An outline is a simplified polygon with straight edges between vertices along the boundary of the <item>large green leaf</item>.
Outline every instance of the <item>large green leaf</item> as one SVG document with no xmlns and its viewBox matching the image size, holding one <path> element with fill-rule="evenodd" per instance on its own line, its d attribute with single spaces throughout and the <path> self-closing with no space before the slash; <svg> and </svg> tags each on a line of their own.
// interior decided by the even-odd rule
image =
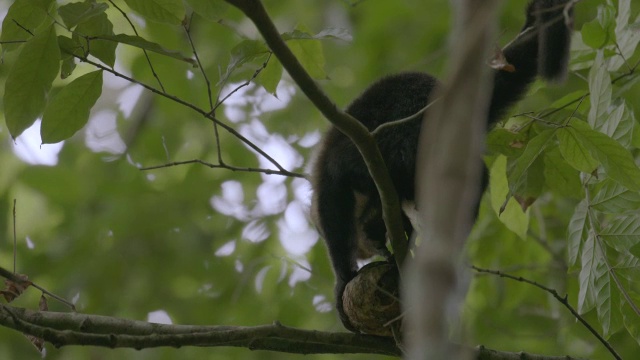
<svg viewBox="0 0 640 360">
<path fill-rule="evenodd" d="M 589 85 L 591 105 L 588 117 L 588 121 L 592 128 L 597 129 L 601 127 L 603 122 L 607 119 L 608 110 L 611 103 L 612 89 L 610 76 L 604 63 L 604 55 L 602 51 L 598 51 L 595 62 L 592 67 L 589 73 Z"/>
<path fill-rule="evenodd" d="M 521 156 L 516 159 L 513 164 L 508 175 L 509 187 L 513 194 L 518 194 L 527 188 L 529 179 L 528 172 L 534 170 L 537 159 L 541 159 L 540 156 L 544 154 L 545 149 L 553 143 L 555 129 L 549 129 L 543 131 L 539 134 L 530 140 Z M 542 181 L 541 177 L 539 180 Z"/>
<path fill-rule="evenodd" d="M 613 333 L 617 331 L 622 325 L 622 317 L 619 310 L 620 299 L 619 296 L 620 293 L 610 275 L 607 267 L 605 263 L 600 263 L 596 270 L 595 283 L 596 309 L 599 321 L 603 330 L 603 335 L 608 338 Z"/>
<path fill-rule="evenodd" d="M 17 49 L 21 43 L 20 41 L 27 41 L 31 36 L 28 31 L 34 32 L 37 27 L 47 18 L 47 12 L 54 0 L 15 0 L 8 10 L 2 23 L 2 28 L 0 36 L 3 50 L 9 51 Z"/>
<path fill-rule="evenodd" d="M 581 268 L 579 276 L 578 312 L 582 314 L 587 312 L 595 307 L 597 298 L 596 281 L 602 274 L 598 270 L 603 261 L 603 255 L 595 237 L 591 231 L 583 243 L 581 254 Z"/>
<path fill-rule="evenodd" d="M 607 213 L 616 214 L 627 212 L 637 211 L 640 207 L 640 193 L 628 190 L 628 189 L 616 182 L 610 179 L 605 179 L 592 190 L 592 198 L 589 205 L 595 210 Z"/>
<path fill-rule="evenodd" d="M 566 162 L 557 148 L 554 149 L 545 153 L 544 158 L 544 177 L 546 185 L 560 195 L 565 196 L 569 196 L 580 199 L 584 196 L 584 191 L 581 185 L 579 173 Z"/>
<path fill-rule="evenodd" d="M 581 145 L 588 150 L 590 155 L 601 163 L 608 176 L 617 181 L 629 189 L 635 191 L 640 191 L 640 168 L 636 165 L 631 153 L 614 140 L 600 132 L 591 129 L 586 123 L 574 119 L 570 121 L 571 128 L 565 129 L 570 132 Z"/>
<path fill-rule="evenodd" d="M 580 255 L 583 243 L 586 239 L 589 230 L 587 222 L 587 212 L 588 208 L 587 203 L 584 199 L 576 207 L 569 223 L 567 231 L 567 244 L 568 264 L 570 268 L 573 268 L 576 263 Z"/>
<path fill-rule="evenodd" d="M 73 2 L 59 7 L 58 13 L 67 27 L 71 29 L 80 23 L 87 21 L 96 16 L 104 12 L 108 9 L 108 5 L 106 3 L 84 2 Z"/>
<path fill-rule="evenodd" d="M 54 25 L 51 25 L 38 33 L 25 44 L 17 58 L 15 63 L 9 72 L 5 85 L 4 102 L 5 120 L 11 136 L 15 138 L 35 122 L 44 109 L 46 102 L 46 97 L 59 70 L 60 53 Z"/>
<path fill-rule="evenodd" d="M 185 17 L 185 9 L 182 0 L 124 0 L 130 7 L 148 20 L 176 25 L 180 25 Z"/>
<path fill-rule="evenodd" d="M 325 63 L 325 59 L 322 45 L 320 40 L 289 40 L 287 44 L 298 60 L 309 74 L 309 75 L 315 79 L 325 79 L 328 78 L 324 69 Z"/>
<path fill-rule="evenodd" d="M 492 208 L 499 218 L 502 223 L 510 230 L 519 236 L 524 241 L 527 237 L 527 233 L 529 225 L 529 217 L 528 212 L 524 212 L 519 204 L 513 197 L 509 197 L 509 187 L 506 174 L 507 166 L 507 158 L 501 154 L 496 159 L 492 165 L 490 171 L 490 181 L 489 185 Z"/>
<path fill-rule="evenodd" d="M 559 142 L 559 148 L 562 155 L 568 164 L 575 168 L 575 169 L 588 174 L 593 172 L 599 164 L 599 162 L 591 156 L 590 152 L 576 137 L 573 130 L 569 128 L 562 128 L 558 130 L 557 135 Z"/>
<path fill-rule="evenodd" d="M 617 218 L 610 222 L 605 229 L 601 230 L 599 234 L 604 243 L 620 252 L 625 252 L 640 244 L 640 215 L 634 214 L 636 215 L 625 216 Z"/>
<path fill-rule="evenodd" d="M 73 35 L 73 39 L 83 45 L 84 48 L 89 50 L 89 53 L 99 59 L 110 67 L 113 67 L 115 63 L 115 51 L 117 46 L 117 42 L 100 39 L 100 37 L 105 37 L 113 35 L 113 25 L 105 13 L 98 13 L 92 17 L 91 21 L 86 21 L 81 23 L 77 26 Z M 99 37 L 96 39 L 91 39 L 91 37 Z M 90 37 L 88 40 L 85 36 Z"/>
<path fill-rule="evenodd" d="M 98 70 L 84 75 L 74 80 L 57 93 L 55 97 L 50 101 L 43 115 L 41 130 L 41 135 L 43 143 L 54 143 L 62 141 L 70 137 L 84 126 L 89 119 L 90 111 L 101 94 L 102 88 L 102 71 Z"/>
</svg>

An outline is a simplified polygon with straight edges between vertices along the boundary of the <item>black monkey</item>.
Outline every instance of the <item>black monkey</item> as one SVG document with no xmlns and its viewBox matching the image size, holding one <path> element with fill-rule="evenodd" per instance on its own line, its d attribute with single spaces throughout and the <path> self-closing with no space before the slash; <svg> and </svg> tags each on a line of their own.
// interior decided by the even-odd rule
<svg viewBox="0 0 640 360">
<path fill-rule="evenodd" d="M 312 169 L 312 184 L 314 192 L 312 203 L 312 216 L 321 236 L 325 239 L 336 277 L 336 307 L 343 323 L 349 330 L 355 331 L 344 314 L 342 307 L 342 296 L 345 286 L 357 273 L 356 259 L 369 257 L 376 253 L 390 258 L 386 245 L 386 229 L 381 216 L 382 212 L 379 196 L 361 155 L 351 141 L 336 128 L 332 126 L 323 138 Z M 511 66 L 501 70 L 495 70 L 493 94 L 487 116 L 487 129 L 495 123 L 506 109 L 524 96 L 528 87 L 538 75 L 549 81 L 561 81 L 566 75 L 572 23 L 572 0 L 532 0 L 527 7 L 526 22 L 519 35 L 503 49 L 504 57 Z M 373 84 L 345 110 L 372 131 L 382 124 L 415 115 L 428 104 L 437 80 L 428 74 L 414 72 L 388 76 Z M 415 160 L 422 116 L 415 116 L 413 120 L 380 129 L 376 135 L 377 142 L 401 202 L 414 201 Z M 410 235 L 413 229 L 405 215 L 405 231 Z"/>
</svg>

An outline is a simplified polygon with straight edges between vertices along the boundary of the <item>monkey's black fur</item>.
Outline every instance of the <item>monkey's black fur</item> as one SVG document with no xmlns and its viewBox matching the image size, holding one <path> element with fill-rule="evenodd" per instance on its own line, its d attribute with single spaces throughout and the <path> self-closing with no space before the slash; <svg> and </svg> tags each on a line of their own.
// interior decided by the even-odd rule
<svg viewBox="0 0 640 360">
<path fill-rule="evenodd" d="M 382 212 L 379 196 L 361 155 L 351 141 L 333 126 L 324 136 L 314 164 L 312 178 L 314 192 L 312 209 L 314 220 L 327 245 L 336 277 L 336 306 L 345 327 L 353 330 L 342 309 L 342 294 L 346 285 L 357 273 L 356 259 L 368 257 L 374 254 L 389 255 L 386 246 L 386 229 L 381 216 Z M 571 8 L 567 12 L 570 18 L 565 20 L 564 11 L 569 0 L 534 0 L 528 4 L 526 22 L 517 38 L 503 49 L 504 56 L 509 64 L 513 65 L 515 71 L 495 70 L 493 93 L 487 117 L 487 129 L 495 123 L 506 109 L 524 96 L 528 87 L 538 75 L 548 80 L 557 81 L 562 80 L 566 74 L 571 31 Z M 437 80 L 428 74 L 414 72 L 388 76 L 373 84 L 345 110 L 372 131 L 382 124 L 415 115 L 428 104 Z M 416 116 L 413 120 L 381 129 L 376 135 L 376 139 L 398 195 L 401 201 L 413 201 L 416 152 L 423 116 Z M 409 235 L 413 230 L 409 221 L 405 217 L 405 229 Z"/>
</svg>

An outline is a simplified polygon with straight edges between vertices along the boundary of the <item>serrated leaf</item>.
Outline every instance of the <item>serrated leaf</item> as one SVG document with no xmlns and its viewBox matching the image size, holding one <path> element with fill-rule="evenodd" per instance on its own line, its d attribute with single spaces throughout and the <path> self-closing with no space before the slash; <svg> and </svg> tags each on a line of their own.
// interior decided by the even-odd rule
<svg viewBox="0 0 640 360">
<path fill-rule="evenodd" d="M 605 179 L 597 188 L 592 191 L 592 199 L 589 205 L 595 210 L 606 213 L 618 214 L 630 211 L 637 211 L 640 207 L 640 193 L 628 190 L 628 189 L 616 182 L 610 179 Z"/>
<path fill-rule="evenodd" d="M 613 248 L 619 252 L 624 252 L 628 251 L 633 247 L 640 244 L 640 215 L 631 215 L 613 219 L 608 225 L 607 227 L 600 231 L 599 235 L 605 244 Z"/>
<path fill-rule="evenodd" d="M 631 143 L 633 132 L 634 121 L 631 110 L 623 99 L 620 99 L 619 103 L 617 103 L 610 113 L 602 128 L 596 129 L 609 136 L 618 142 L 624 147 L 627 148 Z"/>
<path fill-rule="evenodd" d="M 595 283 L 598 273 L 597 269 L 602 261 L 602 254 L 598 246 L 597 247 L 595 236 L 591 230 L 583 243 L 581 254 L 581 269 L 579 275 L 578 313 L 583 314 L 595 307 L 596 303 L 596 292 Z"/>
<path fill-rule="evenodd" d="M 544 176 L 546 185 L 552 190 L 563 196 L 568 196 L 580 199 L 584 197 L 584 191 L 581 185 L 579 172 L 569 165 L 563 158 L 559 150 L 558 149 L 554 149 L 544 154 Z"/>
<path fill-rule="evenodd" d="M 571 128 L 568 129 L 575 137 L 578 142 L 588 150 L 590 155 L 601 163 L 607 175 L 629 189 L 635 191 L 640 191 L 640 168 L 636 165 L 631 153 L 614 140 L 607 136 L 597 131 L 591 129 L 586 123 L 573 119 L 570 122 Z"/>
<path fill-rule="evenodd" d="M 611 79 L 608 71 L 604 62 L 604 54 L 602 51 L 598 51 L 593 65 L 589 73 L 589 86 L 591 107 L 589 111 L 588 120 L 589 125 L 594 129 L 598 129 L 607 118 L 608 109 L 611 103 L 612 92 Z"/>
<path fill-rule="evenodd" d="M 587 212 L 588 208 L 587 203 L 584 199 L 576 207 L 568 226 L 567 233 L 568 245 L 567 243 L 568 265 L 570 269 L 576 264 L 577 260 L 580 255 L 583 242 L 587 237 L 588 232 L 587 219 Z"/>
<path fill-rule="evenodd" d="M 499 220 L 511 231 L 518 235 L 522 239 L 526 241 L 529 222 L 529 217 L 528 212 L 524 212 L 516 200 L 512 197 L 507 200 L 507 196 L 509 196 L 509 189 L 506 176 L 507 160 L 506 156 L 500 155 L 495 160 L 490 169 L 489 183 L 491 204 L 494 211 L 498 216 Z M 506 206 L 502 207 L 506 200 Z"/>
<path fill-rule="evenodd" d="M 70 137 L 87 123 L 92 108 L 101 94 L 102 88 L 102 71 L 98 70 L 84 75 L 74 80 L 57 93 L 55 97 L 51 100 L 46 109 L 43 116 L 41 128 L 41 135 L 43 143 L 54 143 L 62 141 Z"/>
<path fill-rule="evenodd" d="M 616 71 L 626 64 L 628 59 L 632 57 L 640 40 L 640 32 L 634 25 L 629 23 L 630 15 L 630 5 L 628 0 L 623 0 L 618 2 L 618 15 L 617 15 L 615 32 L 616 40 L 616 49 L 621 53 L 610 58 L 608 64 L 610 71 Z M 640 20 L 640 14 L 635 20 L 636 25 Z"/>
<path fill-rule="evenodd" d="M 81 23 L 91 19 L 93 17 L 105 12 L 108 8 L 107 3 L 83 2 L 75 2 L 58 7 L 58 13 L 66 26 L 70 29 Z"/>
<path fill-rule="evenodd" d="M 544 152 L 547 147 L 552 144 L 556 129 L 549 129 L 549 130 L 545 130 L 530 140 L 521 156 L 514 161 L 512 166 L 508 175 L 509 187 L 512 193 L 516 194 L 522 191 L 526 187 L 528 178 L 527 177 L 528 170 L 532 169 L 536 161 Z"/>
<path fill-rule="evenodd" d="M 185 9 L 181 0 L 124 0 L 130 8 L 137 12 L 148 20 L 176 25 L 180 25 L 185 17 Z"/>
<path fill-rule="evenodd" d="M 634 310 L 640 302 L 640 295 L 631 289 L 627 293 L 630 299 L 628 299 L 634 303 L 634 307 L 633 309 L 625 299 L 622 300 L 621 311 L 623 318 L 623 322 L 626 329 L 633 339 L 640 345 L 640 323 L 638 320 L 638 313 Z"/>
<path fill-rule="evenodd" d="M 598 318 L 603 330 L 603 335 L 607 338 L 615 331 L 619 328 L 622 320 L 618 310 L 619 298 L 619 292 L 611 280 L 607 266 L 603 263 L 600 263 L 596 269 L 595 282 L 596 310 Z"/>
<path fill-rule="evenodd" d="M 100 13 L 95 15 L 91 21 L 87 21 L 79 24 L 76 28 L 72 38 L 83 46 L 84 49 L 88 49 L 90 54 L 94 56 L 112 68 L 115 63 L 115 51 L 118 43 L 112 41 L 102 40 L 101 37 L 105 37 L 113 35 L 113 25 L 105 13 Z M 92 37 L 96 37 L 98 38 L 88 40 L 81 35 Z"/>
<path fill-rule="evenodd" d="M 577 170 L 586 173 L 591 173 L 596 169 L 599 164 L 599 162 L 591 156 L 590 152 L 576 137 L 573 130 L 570 128 L 560 128 L 557 133 L 557 137 L 559 141 L 559 149 L 566 162 Z"/>
<path fill-rule="evenodd" d="M 27 29 L 33 33 L 37 27 L 41 25 L 47 17 L 47 11 L 55 0 L 15 0 L 8 10 L 2 22 L 2 29 L 0 35 L 0 39 L 4 51 L 11 51 L 17 49 L 22 43 L 10 43 L 16 41 L 28 41 L 32 36 L 24 29 Z"/>
<path fill-rule="evenodd" d="M 14 139 L 26 129 L 31 126 L 42 112 L 46 104 L 46 97 L 59 70 L 60 52 L 53 24 L 37 34 L 24 45 L 9 73 L 5 85 L 4 99 L 5 120 L 10 133 Z"/>
<path fill-rule="evenodd" d="M 113 44 L 121 43 L 153 52 L 176 59 L 189 63 L 195 67 L 197 66 L 197 62 L 193 59 L 184 55 L 177 51 L 169 50 L 156 43 L 147 40 L 141 37 L 123 34 L 119 34 L 115 35 L 102 35 L 97 37 L 104 41 L 109 41 L 115 43 Z"/>
</svg>

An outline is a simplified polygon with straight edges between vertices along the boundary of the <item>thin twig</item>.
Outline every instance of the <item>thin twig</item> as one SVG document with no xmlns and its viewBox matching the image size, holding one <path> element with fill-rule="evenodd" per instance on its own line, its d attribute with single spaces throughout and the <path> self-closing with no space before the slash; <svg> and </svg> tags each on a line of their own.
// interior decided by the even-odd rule
<svg viewBox="0 0 640 360">
<path fill-rule="evenodd" d="M 211 113 L 215 113 L 216 110 L 231 96 L 242 88 L 247 86 L 265 69 L 269 62 L 273 53 L 269 51 L 267 59 L 263 62 L 262 66 L 255 70 L 252 76 L 247 80 L 243 83 L 238 86 L 228 94 L 221 100 L 218 100 Z"/>
<path fill-rule="evenodd" d="M 151 170 L 157 169 L 177 166 L 189 164 L 200 164 L 210 168 L 218 168 L 227 169 L 233 171 L 254 172 L 263 173 L 269 175 L 280 175 L 284 176 L 302 178 L 307 178 L 304 174 L 294 172 L 290 172 L 285 170 L 276 170 L 259 168 L 241 167 L 232 166 L 224 164 L 215 164 L 209 163 L 199 159 L 192 159 L 194 160 L 180 161 L 172 162 L 160 165 L 140 168 L 140 170 L 146 171 Z"/>
<path fill-rule="evenodd" d="M 185 31 L 186 35 L 197 63 L 203 77 L 206 83 L 207 88 L 210 111 L 213 111 L 213 104 L 211 84 L 208 78 L 197 51 L 191 35 L 191 26 L 193 19 L 193 13 L 188 24 L 183 24 L 183 28 Z"/>
<path fill-rule="evenodd" d="M 216 118 L 215 116 L 193 104 L 181 99 L 174 95 L 169 94 L 119 72 L 83 57 L 76 54 L 70 54 L 83 62 L 90 64 L 117 77 L 122 78 L 130 82 L 137 84 L 154 93 L 164 97 L 193 110 L 226 130 L 259 154 L 283 172 L 288 172 L 277 161 L 233 128 Z"/>
<path fill-rule="evenodd" d="M 500 271 L 480 268 L 475 266 L 471 266 L 472 269 L 480 273 L 485 273 L 499 276 L 500 277 L 511 279 L 520 282 L 526 283 L 543 290 L 549 293 L 565 307 L 569 310 L 574 317 L 587 328 L 587 330 L 593 334 L 609 351 L 616 359 L 621 360 L 623 359 L 608 342 L 569 304 L 567 294 L 563 297 L 559 295 L 557 291 L 531 280 L 518 276 L 511 275 Z"/>
<path fill-rule="evenodd" d="M 75 312 L 76 310 L 75 305 L 61 297 L 55 294 L 50 292 L 44 288 L 31 281 L 26 280 L 11 272 L 7 270 L 0 266 L 0 276 L 5 278 L 11 281 L 19 284 L 24 283 L 27 281 L 30 285 L 53 298 L 68 306 Z"/>
<path fill-rule="evenodd" d="M 420 119 L 420 122 L 425 111 L 440 100 L 440 98 L 437 98 L 431 101 L 424 107 L 417 112 L 404 118 L 391 121 L 384 123 L 380 125 L 370 133 L 374 134 L 372 135 L 376 135 L 381 131 L 386 128 L 391 127 L 398 126 L 411 121 Z"/>
<path fill-rule="evenodd" d="M 166 91 L 160 79 L 153 66 L 149 56 L 146 49 L 142 49 L 148 63 L 151 71 L 154 77 L 157 81 L 159 85 L 163 92 Z M 126 13 L 111 0 L 107 0 L 114 8 L 118 10 L 125 19 L 130 25 L 132 29 L 136 36 L 139 36 L 138 32 L 135 26 Z"/>
</svg>

